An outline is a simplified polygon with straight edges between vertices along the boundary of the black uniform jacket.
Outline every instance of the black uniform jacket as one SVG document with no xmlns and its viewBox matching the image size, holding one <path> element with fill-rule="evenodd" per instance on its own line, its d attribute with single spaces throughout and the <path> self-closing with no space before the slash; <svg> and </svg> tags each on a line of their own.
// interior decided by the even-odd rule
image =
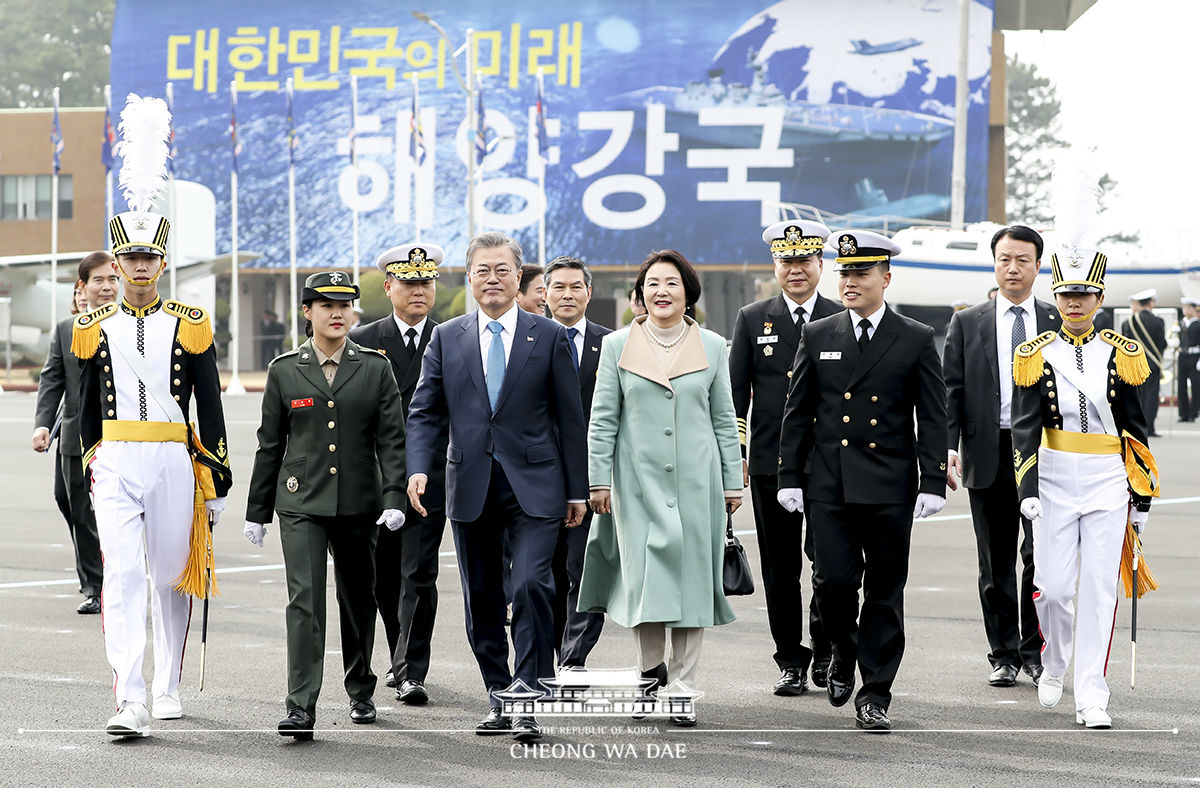
<svg viewBox="0 0 1200 788">
<path fill-rule="evenodd" d="M 404 509 L 406 497 L 404 471 L 405 434 L 403 411 L 392 369 L 384 355 L 347 340 L 332 386 L 327 384 L 310 341 L 274 360 L 269 368 L 262 403 L 262 417 L 246 512 L 248 522 L 270 523 L 273 511 L 330 517 L 381 512 L 384 508 Z"/>
<path fill-rule="evenodd" d="M 994 482 L 999 464 L 999 441 L 1000 407 L 996 326 L 996 301 L 991 300 L 953 314 L 947 332 L 943 364 L 947 396 L 948 447 L 957 450 L 961 444 L 965 486 L 975 489 L 987 488 Z M 1048 303 L 1035 299 L 1036 333 L 1057 330 L 1060 321 L 1056 309 Z M 1006 457 L 1004 464 L 1006 472 L 1008 465 Z"/>
<path fill-rule="evenodd" d="M 1049 363 L 1043 363 L 1041 378 L 1032 386 L 1015 386 L 1012 407 L 1012 436 L 1019 494 L 1021 500 L 1039 496 L 1037 458 L 1044 428 L 1062 429 L 1063 423 L 1058 396 L 1058 387 L 1053 368 Z M 1107 402 L 1112 412 L 1115 425 L 1119 433 L 1127 432 L 1144 445 L 1148 445 L 1148 425 L 1138 397 L 1138 385 L 1127 382 L 1117 373 L 1116 350 L 1115 346 L 1108 362 Z M 1105 337 L 1122 344 L 1129 343 L 1128 339 L 1108 329 L 1092 334 L 1087 341 L 1106 341 Z M 1147 511 L 1150 505 L 1150 498 L 1131 493 L 1134 503 L 1140 510 Z"/>
<path fill-rule="evenodd" d="M 39 376 L 35 418 L 35 427 L 45 427 L 52 430 L 62 402 L 62 421 L 59 432 L 59 449 L 62 455 L 77 457 L 82 455 L 78 418 L 80 402 L 80 361 L 70 350 L 74 317 L 68 317 L 59 322 L 52 333 L 49 353 Z"/>
<path fill-rule="evenodd" d="M 180 406 L 186 423 L 191 421 L 191 406 L 194 399 L 199 436 L 207 453 L 199 453 L 196 447 L 190 447 L 194 457 L 212 470 L 216 497 L 226 497 L 232 484 L 219 376 L 208 313 L 168 299 L 146 309 L 165 309 L 177 318 L 171 352 L 172 375 L 169 392 Z M 80 360 L 81 374 L 79 428 L 85 468 L 101 439 L 103 420 L 117 418 L 106 396 L 113 386 L 113 376 L 106 337 L 100 322 L 100 342 L 97 351 L 88 358 Z M 207 339 L 203 351 L 191 353 L 180 339 L 180 331 L 189 323 L 203 327 Z M 92 315 L 115 308 L 125 308 L 124 304 L 110 304 L 86 314 Z M 84 315 L 76 317 L 77 325 Z"/>
<path fill-rule="evenodd" d="M 821 502 L 880 505 L 910 503 L 919 492 L 945 496 L 947 447 L 945 390 L 932 328 L 887 309 L 865 351 L 860 353 L 850 311 L 805 324 L 802 332 L 781 429 L 778 488 L 803 488 L 808 497 Z"/>
<path fill-rule="evenodd" d="M 778 470 L 780 427 L 800 337 L 800 327 L 795 323 L 787 302 L 781 294 L 741 307 L 736 319 L 729 362 L 732 392 L 744 457 L 748 458 L 749 473 L 755 475 L 775 475 Z M 839 303 L 817 294 L 808 323 L 844 311 Z M 747 419 L 749 415 L 749 449 L 747 453 Z"/>
<path fill-rule="evenodd" d="M 1134 315 L 1122 323 L 1122 331 L 1124 335 L 1143 344 L 1153 376 L 1161 373 L 1163 355 L 1167 347 L 1167 342 L 1165 326 L 1163 319 L 1157 316 L 1151 311 L 1143 311 Z"/>
<path fill-rule="evenodd" d="M 413 361 L 405 367 L 403 360 L 405 356 L 404 339 L 394 318 L 391 314 L 381 319 L 353 329 L 348 336 L 361 347 L 374 349 L 386 355 L 391 362 L 402 402 L 403 415 L 407 420 L 409 406 L 420 375 L 422 357 L 438 322 L 428 317 L 419 338 Z M 438 434 L 434 444 L 434 457 L 443 458 L 443 462 L 435 462 L 430 470 L 425 494 L 421 500 L 427 509 L 444 509 L 445 459 L 448 443 L 448 428 L 443 428 Z"/>
</svg>

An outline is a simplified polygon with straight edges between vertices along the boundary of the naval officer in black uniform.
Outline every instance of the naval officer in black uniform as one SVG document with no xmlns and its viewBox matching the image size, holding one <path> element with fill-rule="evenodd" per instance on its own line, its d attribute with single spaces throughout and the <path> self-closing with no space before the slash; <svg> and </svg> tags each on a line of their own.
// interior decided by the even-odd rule
<svg viewBox="0 0 1200 788">
<path fill-rule="evenodd" d="M 787 512 L 776 501 L 780 425 L 802 327 L 809 322 L 844 311 L 842 306 L 816 292 L 823 267 L 822 252 L 830 230 L 818 221 L 787 220 L 770 225 L 761 236 L 770 249 L 781 294 L 742 307 L 736 319 L 730 356 L 730 375 L 743 456 L 743 472 L 751 489 L 768 617 L 775 650 L 774 659 L 782 674 L 773 687 L 774 695 L 795 696 L 807 691 L 806 673 L 811 662 L 813 683 L 824 688 L 830 660 L 830 645 L 822 629 L 814 600 L 809 600 L 811 650 L 803 642 L 802 552 L 813 560 L 812 531 L 803 529 L 803 512 Z"/>
<path fill-rule="evenodd" d="M 445 527 L 444 480 L 448 431 L 442 430 L 436 438 L 433 456 L 442 460 L 432 467 L 425 500 L 427 515 L 422 515 L 405 502 L 406 527 L 396 532 L 381 530 L 375 549 L 375 599 L 383 621 L 392 664 L 385 681 L 388 686 L 396 688 L 396 699 L 410 705 L 422 705 L 429 699 L 425 681 L 429 668 L 432 637 L 437 608 L 438 553 Z M 436 299 L 436 282 L 444 252 L 437 244 L 418 242 L 393 247 L 380 255 L 375 264 L 385 273 L 384 286 L 394 313 L 370 324 L 357 326 L 350 333 L 350 338 L 362 346 L 375 349 L 389 358 L 399 390 L 405 417 L 420 374 L 422 356 L 438 322 L 429 316 Z"/>
<path fill-rule="evenodd" d="M 833 656 L 826 689 L 833 706 L 845 705 L 853 691 L 856 664 L 864 682 L 855 700 L 857 727 L 875 731 L 890 731 L 891 688 L 904 651 L 903 601 L 913 519 L 937 514 L 944 505 L 947 446 L 945 391 L 932 328 L 887 309 L 883 294 L 891 279 L 890 260 L 900 249 L 888 237 L 866 230 L 846 230 L 832 234 L 841 298 L 848 311 L 803 326 L 781 429 L 778 502 L 789 511 L 802 511 L 807 503 L 815 547 L 816 598 L 821 621 L 832 643 Z M 859 588 L 865 593 L 860 615 Z"/>
</svg>

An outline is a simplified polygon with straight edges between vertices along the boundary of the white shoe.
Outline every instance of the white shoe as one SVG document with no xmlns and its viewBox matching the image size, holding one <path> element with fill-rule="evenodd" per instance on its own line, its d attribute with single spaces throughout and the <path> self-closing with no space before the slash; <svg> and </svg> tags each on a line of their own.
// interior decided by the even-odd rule
<svg viewBox="0 0 1200 788">
<path fill-rule="evenodd" d="M 144 704 L 132 701 L 125 701 L 120 706 L 117 714 L 110 718 L 107 723 L 106 732 L 111 735 L 119 737 L 127 737 L 134 736 L 145 737 L 149 735 L 149 724 L 150 716 Z"/>
<path fill-rule="evenodd" d="M 1060 700 L 1063 693 L 1063 677 L 1044 673 L 1038 684 L 1038 696 L 1040 704 L 1044 707 L 1049 708 L 1054 707 Z"/>
<path fill-rule="evenodd" d="M 1082 710 L 1077 710 L 1076 717 L 1077 723 L 1085 725 L 1088 729 L 1107 729 L 1111 728 L 1112 720 L 1105 710 L 1099 707 L 1090 707 Z"/>
<path fill-rule="evenodd" d="M 182 708 L 181 703 L 177 695 L 170 695 L 165 694 L 155 696 L 152 708 L 152 714 L 153 718 L 161 720 L 170 720 L 182 718 Z"/>
</svg>

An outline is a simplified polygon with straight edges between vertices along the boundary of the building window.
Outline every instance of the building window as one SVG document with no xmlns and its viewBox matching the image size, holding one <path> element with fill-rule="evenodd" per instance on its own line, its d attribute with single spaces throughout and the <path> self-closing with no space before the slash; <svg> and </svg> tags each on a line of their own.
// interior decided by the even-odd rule
<svg viewBox="0 0 1200 788">
<path fill-rule="evenodd" d="M 51 220 L 52 183 L 53 175 L 6 175 L 0 177 L 0 220 L 10 221 L 31 220 Z M 73 219 L 73 177 L 69 175 L 59 175 L 59 219 Z"/>
</svg>

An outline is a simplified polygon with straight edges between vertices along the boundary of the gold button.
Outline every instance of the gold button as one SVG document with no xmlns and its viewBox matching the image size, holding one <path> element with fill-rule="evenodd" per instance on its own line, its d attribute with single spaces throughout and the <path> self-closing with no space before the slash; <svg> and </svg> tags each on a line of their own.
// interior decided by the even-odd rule
<svg viewBox="0 0 1200 788">
<path fill-rule="evenodd" d="M 106 365 L 105 365 L 103 369 L 106 373 L 110 372 L 111 370 L 110 366 Z"/>
<path fill-rule="evenodd" d="M 332 475 L 336 475 L 337 471 L 337 467 L 331 467 L 328 472 Z"/>
<path fill-rule="evenodd" d="M 869 448 L 874 449 L 876 448 L 876 444 L 873 442 L 871 443 L 869 443 Z"/>
<path fill-rule="evenodd" d="M 876 426 L 877 424 L 877 420 L 875 419 L 871 419 L 870 421 L 870 425 L 872 426 Z"/>
<path fill-rule="evenodd" d="M 331 400 L 326 403 L 329 408 L 333 408 L 335 405 L 334 401 Z"/>
<path fill-rule="evenodd" d="M 1047 387 L 1052 387 L 1055 385 L 1054 384 L 1053 380 L 1047 378 L 1046 383 Z"/>
<path fill-rule="evenodd" d="M 180 401 L 180 395 L 174 395 L 174 399 L 177 401 Z"/>
<path fill-rule="evenodd" d="M 103 358 L 107 357 L 107 351 L 101 350 L 99 355 Z M 107 367 L 106 370 L 107 372 Z"/>
<path fill-rule="evenodd" d="M 178 356 L 182 354 L 182 350 L 179 348 L 175 348 L 174 353 L 174 354 Z"/>
<path fill-rule="evenodd" d="M 1055 397 L 1055 392 L 1051 391 L 1048 393 L 1048 397 L 1052 399 Z"/>
<path fill-rule="evenodd" d="M 790 378 L 793 376 L 793 372 L 792 370 L 788 370 L 787 373 L 787 377 Z"/>
<path fill-rule="evenodd" d="M 173 378 L 173 385 L 177 385 L 175 386 L 181 385 L 181 382 L 179 378 L 175 378 L 174 380 Z"/>
<path fill-rule="evenodd" d="M 875 403 L 876 402 L 878 401 L 878 396 L 874 396 L 874 394 L 871 398 L 871 402 Z"/>
<path fill-rule="evenodd" d="M 329 443 L 329 451 L 333 453 L 336 449 L 336 445 L 331 443 L 330 445 Z"/>
<path fill-rule="evenodd" d="M 1110 390 L 1109 395 L 1111 397 L 1115 397 L 1116 395 L 1115 390 Z"/>
<path fill-rule="evenodd" d="M 848 400 L 851 399 L 851 393 L 849 392 L 845 392 L 844 395 L 844 399 Z"/>
<path fill-rule="evenodd" d="M 177 371 L 181 370 L 181 365 L 177 363 L 174 366 L 174 370 Z"/>
<path fill-rule="evenodd" d="M 847 439 L 843 439 L 840 444 L 844 447 L 848 446 L 848 441 Z"/>
<path fill-rule="evenodd" d="M 848 423 L 850 421 L 850 417 L 848 415 L 844 415 L 846 416 L 843 416 L 843 421 L 844 423 Z"/>
<path fill-rule="evenodd" d="M 112 381 L 105 381 L 107 389 L 108 388 L 112 388 Z"/>
<path fill-rule="evenodd" d="M 1057 408 L 1056 405 L 1052 404 L 1050 406 L 1051 411 L 1054 412 L 1058 409 Z"/>
<path fill-rule="evenodd" d="M 111 408 L 108 412 L 108 416 L 112 418 L 115 414 L 114 410 L 111 410 Z"/>
<path fill-rule="evenodd" d="M 328 428 L 332 430 L 335 426 L 335 422 L 333 421 L 329 421 L 328 424 Z"/>
<path fill-rule="evenodd" d="M 110 394 L 107 398 L 108 401 L 111 402 L 114 400 L 114 396 Z"/>
</svg>

